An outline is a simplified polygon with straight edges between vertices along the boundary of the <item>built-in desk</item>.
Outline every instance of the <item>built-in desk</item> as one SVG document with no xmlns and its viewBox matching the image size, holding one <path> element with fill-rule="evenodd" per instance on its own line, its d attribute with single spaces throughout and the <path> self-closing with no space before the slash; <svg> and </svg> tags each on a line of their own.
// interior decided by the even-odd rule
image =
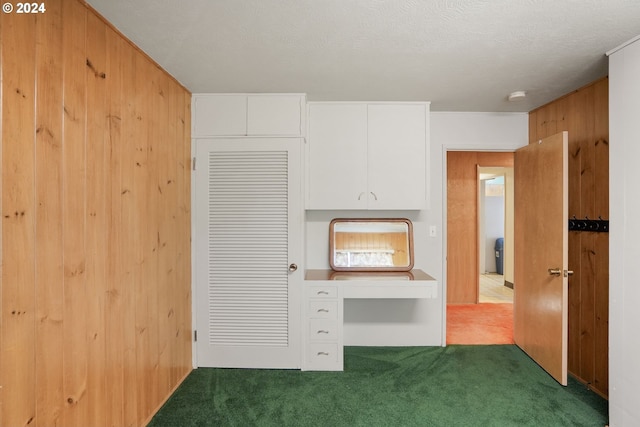
<svg viewBox="0 0 640 427">
<path fill-rule="evenodd" d="M 409 272 L 375 273 L 338 272 L 331 270 L 306 270 L 303 314 L 305 321 L 303 332 L 303 344 L 304 348 L 302 370 L 322 370 L 339 371 L 343 370 L 343 315 L 344 299 L 403 299 L 436 298 L 438 286 L 436 280 L 421 270 L 415 269 Z"/>
</svg>

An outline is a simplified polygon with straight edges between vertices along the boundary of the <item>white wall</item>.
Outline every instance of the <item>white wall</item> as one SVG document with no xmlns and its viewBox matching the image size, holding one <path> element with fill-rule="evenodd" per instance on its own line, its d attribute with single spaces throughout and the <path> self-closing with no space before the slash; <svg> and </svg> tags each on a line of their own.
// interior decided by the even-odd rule
<svg viewBox="0 0 640 427">
<path fill-rule="evenodd" d="M 484 203 L 484 235 L 485 239 L 484 244 L 485 251 L 484 270 L 481 268 L 480 272 L 489 272 L 493 273 L 497 272 L 495 249 L 496 238 L 505 238 L 505 232 L 504 228 L 505 220 L 505 202 L 503 196 L 489 196 L 483 195 Z"/>
<path fill-rule="evenodd" d="M 432 300 L 359 300 L 345 301 L 345 320 L 344 345 L 445 345 L 445 321 L 446 281 L 443 254 L 447 252 L 443 238 L 446 231 L 443 221 L 445 204 L 443 185 L 446 181 L 446 150 L 497 151 L 512 151 L 528 143 L 528 115 L 524 113 L 483 113 L 431 112 L 430 176 L 430 208 L 422 211 L 307 211 L 306 226 L 306 269 L 329 269 L 328 252 L 328 232 L 330 219 L 337 217 L 407 217 L 414 223 L 415 268 L 422 269 L 440 282 L 439 298 Z M 437 231 L 437 237 L 428 237 L 428 227 L 435 224 Z"/>
<path fill-rule="evenodd" d="M 640 41 L 636 41 L 610 54 L 609 62 L 610 180 L 610 232 L 609 361 L 609 419 L 611 427 L 640 425 L 640 336 L 637 329 L 640 324 L 640 271 L 635 264 L 640 260 L 640 201 L 638 185 L 640 181 L 640 169 L 637 165 L 640 158 L 640 66 Z"/>
</svg>

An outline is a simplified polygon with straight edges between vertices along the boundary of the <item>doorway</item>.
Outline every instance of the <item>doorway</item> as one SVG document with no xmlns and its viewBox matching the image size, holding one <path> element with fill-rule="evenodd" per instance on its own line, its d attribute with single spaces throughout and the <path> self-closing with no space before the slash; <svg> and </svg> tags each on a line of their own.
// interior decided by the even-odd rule
<svg viewBox="0 0 640 427">
<path fill-rule="evenodd" d="M 479 274 L 480 270 L 479 253 L 479 172 L 478 167 L 509 168 L 513 168 L 514 152 L 507 152 L 448 151 L 447 156 L 447 254 L 447 304 L 475 304 L 479 302 Z M 512 258 L 513 243 L 509 244 L 514 234 L 507 232 L 505 236 L 507 253 Z M 508 190 L 514 173 L 510 172 L 505 178 L 507 191 L 504 197 L 513 199 L 512 190 Z M 505 230 L 512 229 L 512 216 L 505 215 Z M 512 268 L 507 261 L 505 275 L 513 274 Z"/>
<path fill-rule="evenodd" d="M 513 196 L 513 167 L 494 167 L 478 166 L 478 272 L 479 278 L 478 303 L 513 303 L 513 298 Z"/>
<path fill-rule="evenodd" d="M 513 304 L 480 304 L 480 214 L 480 189 L 479 168 L 485 167 L 497 168 L 505 177 L 505 198 L 510 197 L 513 201 L 513 193 L 509 189 L 508 181 L 513 186 L 513 152 L 495 152 L 447 151 L 447 186 L 447 248 L 446 252 L 447 260 L 446 270 L 447 282 L 446 339 L 448 344 L 513 344 Z M 508 215 L 504 212 L 504 237 L 507 242 L 512 239 L 512 221 L 513 215 Z M 485 256 L 494 255 L 495 238 L 490 248 L 482 251 Z M 513 250 L 513 244 L 505 244 L 508 253 Z M 512 275 L 513 269 L 508 261 L 502 268 L 509 266 Z M 495 331 L 499 331 L 500 339 L 496 340 Z M 503 280 L 507 271 L 503 271 Z"/>
</svg>

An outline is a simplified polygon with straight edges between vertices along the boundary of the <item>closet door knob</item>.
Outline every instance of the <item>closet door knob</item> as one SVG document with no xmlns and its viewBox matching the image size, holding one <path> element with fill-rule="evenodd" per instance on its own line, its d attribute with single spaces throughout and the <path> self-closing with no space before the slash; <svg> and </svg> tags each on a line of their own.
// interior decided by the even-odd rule
<svg viewBox="0 0 640 427">
<path fill-rule="evenodd" d="M 293 264 L 290 264 L 289 269 L 290 272 L 295 272 L 298 268 L 298 267 L 295 263 L 291 263 Z"/>
</svg>

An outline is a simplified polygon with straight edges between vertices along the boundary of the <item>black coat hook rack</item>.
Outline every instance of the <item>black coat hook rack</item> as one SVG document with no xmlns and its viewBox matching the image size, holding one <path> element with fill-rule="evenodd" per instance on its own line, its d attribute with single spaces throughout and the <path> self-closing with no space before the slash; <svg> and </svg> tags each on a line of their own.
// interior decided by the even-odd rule
<svg viewBox="0 0 640 427">
<path fill-rule="evenodd" d="M 600 217 L 596 220 L 593 220 L 586 217 L 583 219 L 579 219 L 574 216 L 568 220 L 568 227 L 569 231 L 579 231 L 602 232 L 609 232 L 609 220 L 605 220 Z"/>
</svg>

